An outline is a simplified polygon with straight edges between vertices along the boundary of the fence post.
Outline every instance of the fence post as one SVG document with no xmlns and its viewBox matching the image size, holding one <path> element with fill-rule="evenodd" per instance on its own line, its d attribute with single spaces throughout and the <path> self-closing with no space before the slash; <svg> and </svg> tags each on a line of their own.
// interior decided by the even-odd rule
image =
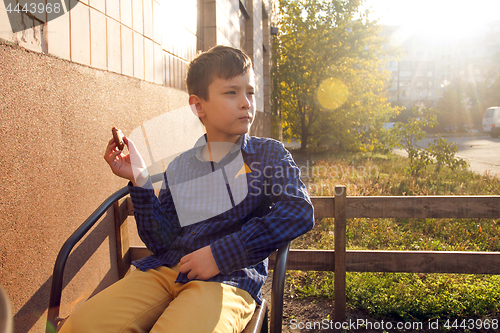
<svg viewBox="0 0 500 333">
<path fill-rule="evenodd" d="M 346 306 L 346 219 L 346 186 L 342 185 L 343 186 L 335 186 L 335 199 L 334 203 L 335 207 L 334 224 L 334 241 L 335 259 L 334 282 L 335 301 L 334 306 L 334 321 L 345 321 L 346 313 L 345 314 Z"/>
</svg>

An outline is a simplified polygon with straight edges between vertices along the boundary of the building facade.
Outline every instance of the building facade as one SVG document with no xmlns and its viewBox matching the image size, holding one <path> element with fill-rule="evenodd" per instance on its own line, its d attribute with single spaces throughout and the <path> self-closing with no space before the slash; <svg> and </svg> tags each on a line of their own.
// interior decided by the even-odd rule
<svg viewBox="0 0 500 333">
<path fill-rule="evenodd" d="M 7 2 L 0 1 L 0 154 L 1 179 L 3 184 L 0 188 L 0 283 L 12 302 L 16 332 L 44 332 L 53 263 L 64 241 L 111 193 L 126 185 L 125 181 L 113 175 L 103 158 L 105 148 L 111 136 L 111 128 L 116 125 L 127 135 L 146 121 L 187 105 L 188 97 L 184 80 L 188 63 L 197 53 L 217 45 L 228 45 L 245 50 L 253 60 L 256 76 L 256 118 L 251 134 L 270 137 L 270 74 L 271 28 L 275 7 L 272 0 L 67 0 L 60 2 L 64 13 L 54 18 L 48 14 L 12 11 Z M 115 246 L 113 214 L 112 210 L 103 217 L 104 221 L 75 248 L 68 261 L 60 316 L 66 316 L 83 301 L 104 288 L 117 278 L 116 260 L 109 255 L 109 249 Z M 75 262 L 86 262 L 82 267 Z"/>
<path fill-rule="evenodd" d="M 397 27 L 385 27 L 384 34 L 390 38 L 393 45 L 399 45 L 401 49 L 401 55 L 399 59 L 390 61 L 386 64 L 386 69 L 391 73 L 392 85 L 389 90 L 389 100 L 410 108 L 416 105 L 431 107 L 435 106 L 438 99 L 442 97 L 443 89 L 455 79 L 459 79 L 467 83 L 479 82 L 485 80 L 492 71 L 497 71 L 495 63 L 500 51 L 500 21 L 496 21 L 477 28 L 468 36 L 459 36 L 444 38 L 436 36 L 415 34 L 402 38 Z"/>
</svg>

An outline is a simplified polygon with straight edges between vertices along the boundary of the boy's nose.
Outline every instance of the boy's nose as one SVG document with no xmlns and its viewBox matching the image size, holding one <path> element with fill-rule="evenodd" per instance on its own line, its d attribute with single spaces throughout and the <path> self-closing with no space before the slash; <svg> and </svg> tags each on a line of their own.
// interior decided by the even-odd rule
<svg viewBox="0 0 500 333">
<path fill-rule="evenodd" d="M 242 103 L 241 108 L 244 109 L 249 109 L 251 105 L 251 102 L 249 98 L 245 96 L 242 100 L 241 105 Z"/>
</svg>

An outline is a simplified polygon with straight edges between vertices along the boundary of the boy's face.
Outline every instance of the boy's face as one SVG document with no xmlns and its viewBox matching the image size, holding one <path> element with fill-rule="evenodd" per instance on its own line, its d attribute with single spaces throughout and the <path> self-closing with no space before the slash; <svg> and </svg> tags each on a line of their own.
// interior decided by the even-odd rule
<svg viewBox="0 0 500 333">
<path fill-rule="evenodd" d="M 251 70 L 245 74 L 234 77 L 227 80 L 218 78 L 214 79 L 208 88 L 208 101 L 196 97 L 193 101 L 190 96 L 190 104 L 196 104 L 197 111 L 199 116 L 202 120 L 207 132 L 208 137 L 210 141 L 225 142 L 231 142 L 235 143 L 241 135 L 248 132 L 254 119 L 255 111 L 254 107 L 255 103 L 255 89 L 254 72 Z"/>
</svg>

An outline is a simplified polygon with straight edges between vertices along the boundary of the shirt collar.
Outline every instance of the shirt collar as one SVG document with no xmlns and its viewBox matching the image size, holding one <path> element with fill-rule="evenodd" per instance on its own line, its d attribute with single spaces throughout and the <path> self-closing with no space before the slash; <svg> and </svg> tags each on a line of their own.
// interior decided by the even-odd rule
<svg viewBox="0 0 500 333">
<path fill-rule="evenodd" d="M 244 152 L 248 154 L 255 154 L 255 146 L 247 133 L 246 134 L 241 135 L 235 145 L 231 150 L 230 153 L 234 153 L 241 149 Z M 203 149 L 206 145 L 207 141 L 206 134 L 205 134 L 199 138 L 197 142 L 196 142 L 192 151 L 191 157 L 195 157 L 201 161 L 204 161 L 201 154 Z"/>
<path fill-rule="evenodd" d="M 250 136 L 246 133 L 239 138 L 242 139 L 241 148 L 245 153 L 250 154 L 254 154 L 256 150 L 255 144 L 255 140 L 250 140 Z"/>
</svg>

